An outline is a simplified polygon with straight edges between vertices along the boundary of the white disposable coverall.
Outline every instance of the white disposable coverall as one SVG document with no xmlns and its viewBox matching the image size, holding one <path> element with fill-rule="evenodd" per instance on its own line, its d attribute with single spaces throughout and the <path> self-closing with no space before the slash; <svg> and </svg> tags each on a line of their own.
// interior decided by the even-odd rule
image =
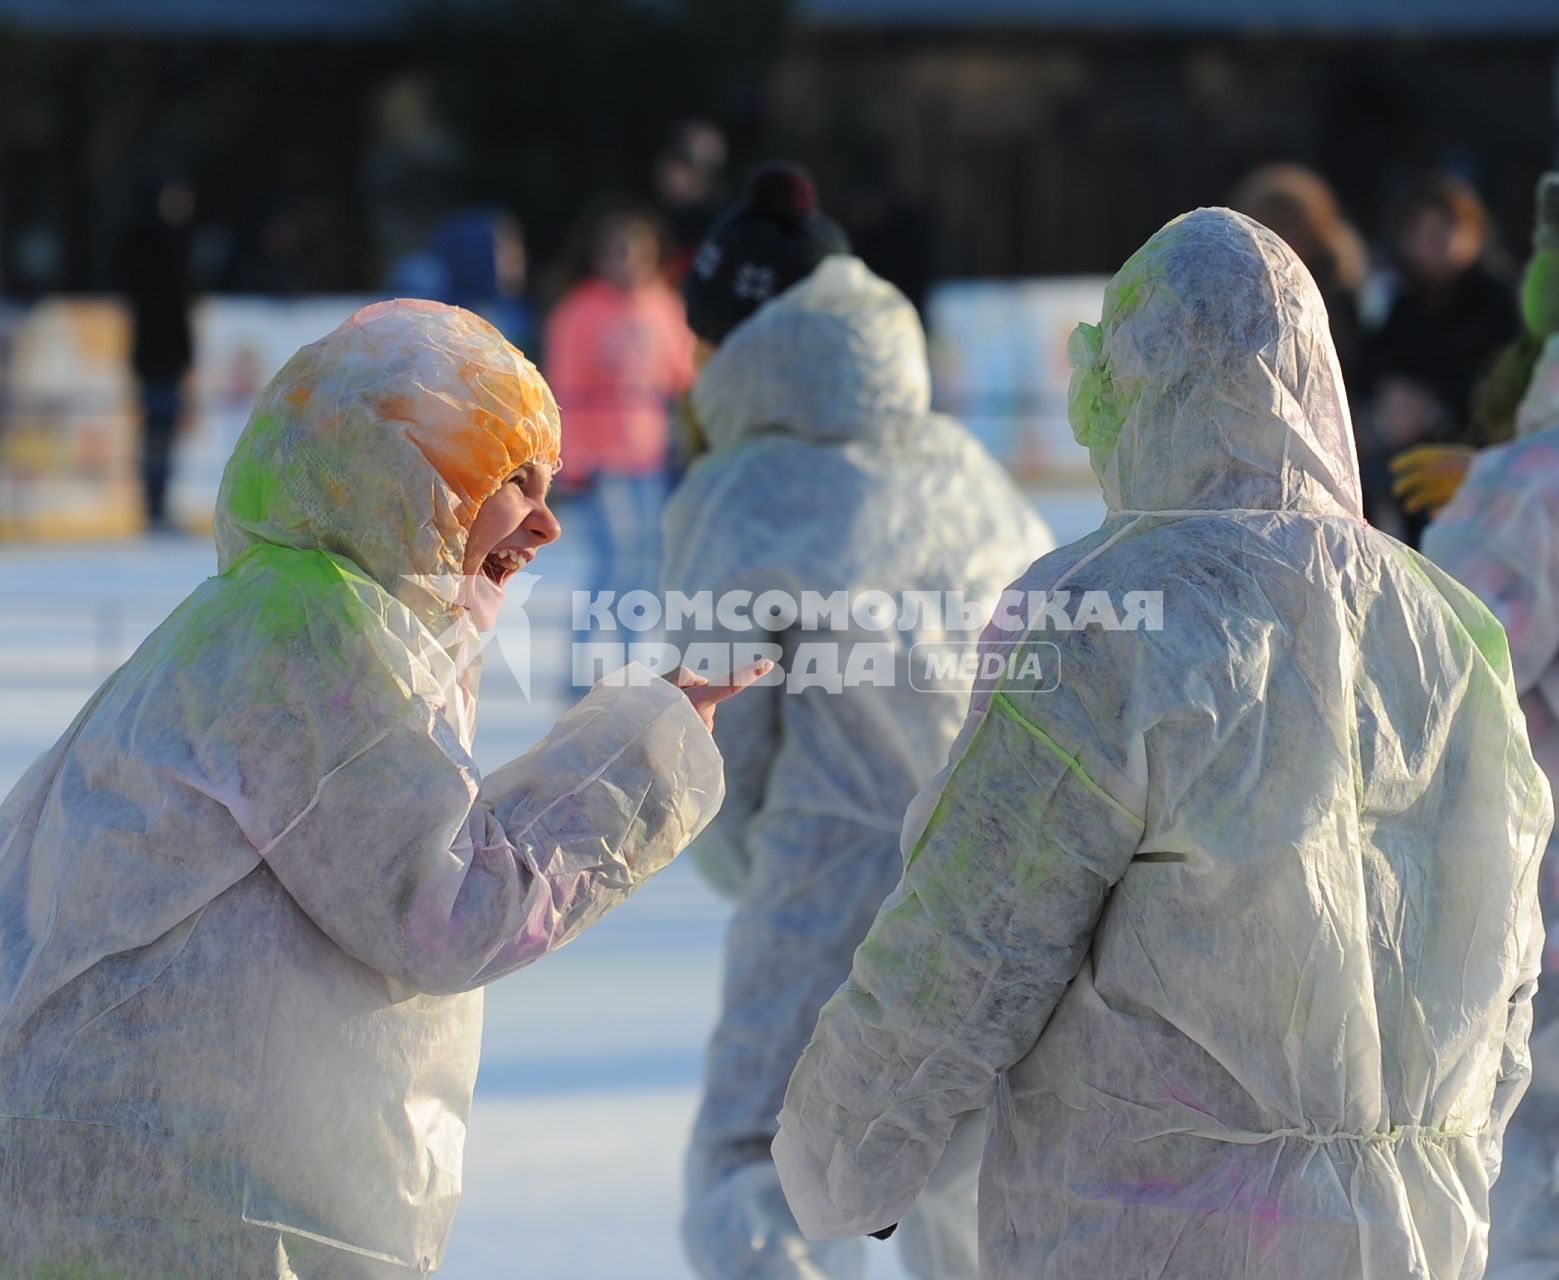
<svg viewBox="0 0 1559 1280">
<path fill-rule="evenodd" d="M 1480 452 L 1456 497 L 1425 530 L 1424 553 L 1478 595 L 1506 628 L 1515 682 L 1534 752 L 1551 784 L 1559 777 L 1559 335 L 1548 340 L 1516 417 L 1517 440 Z M 1541 895 L 1549 937 L 1541 985 L 1534 1003 L 1533 1083 L 1507 1129 L 1505 1168 L 1491 1198 L 1489 1280 L 1559 1280 L 1559 882 L 1559 858 L 1551 841 L 1542 873 Z"/>
<path fill-rule="evenodd" d="M 716 883 L 738 899 L 727 939 L 722 1013 L 707 1054 L 706 1088 L 688 1162 L 684 1240 L 697 1272 L 711 1280 L 806 1280 L 860 1276 L 866 1260 L 861 1241 L 809 1245 L 785 1205 L 768 1152 L 785 1086 L 822 1004 L 849 972 L 850 956 L 903 869 L 897 836 L 905 805 L 944 762 L 967 707 L 970 677 L 910 680 L 910 649 L 923 642 L 970 656 L 997 594 L 1053 540 L 999 465 L 956 422 L 932 413 L 924 333 L 909 301 L 854 258 L 836 255 L 732 331 L 702 371 L 693 391 L 694 412 L 711 446 L 674 495 L 665 516 L 668 589 L 734 600 L 775 591 L 794 601 L 840 594 L 853 605 L 875 589 L 906 605 L 912 591 L 931 599 L 930 613 L 903 608 L 887 630 L 872 631 L 841 619 L 837 628 L 807 629 L 803 618 L 774 632 L 701 631 L 691 622 L 671 636 L 678 644 L 774 642 L 784 669 L 820 678 L 751 689 L 722 710 L 715 734 L 727 767 L 727 803 L 689 853 Z M 939 1280 L 972 1277 L 975 1267 L 974 1185 L 980 1135 L 971 1131 L 899 1235 L 900 1250 L 912 1272 Z M 886 682 L 829 690 L 826 674 L 886 641 Z M 935 621 L 956 589 L 976 617 L 962 632 Z"/>
<path fill-rule="evenodd" d="M 1099 531 L 1038 561 L 1021 582 L 1027 589 L 1164 592 L 1161 631 L 1045 629 L 1059 651 L 1060 685 L 1049 693 L 1015 678 L 979 685 L 946 773 L 917 798 L 905 820 L 906 873 L 856 954 L 851 978 L 826 1006 L 788 1089 L 774 1152 L 787 1197 L 807 1234 L 825 1238 L 881 1229 L 908 1210 L 959 1118 L 983 1110 L 989 1126 L 979 1190 L 981 1274 L 993 1280 L 1451 1279 L 1482 1275 L 1488 1184 L 1498 1171 L 1503 1124 L 1526 1083 L 1529 1003 L 1540 943 L 1534 876 L 1552 818 L 1548 789 L 1526 743 L 1501 629 L 1467 590 L 1361 520 L 1355 450 L 1324 309 L 1312 279 L 1278 237 L 1240 214 L 1203 209 L 1169 224 L 1123 267 L 1108 289 L 1102 322 L 1075 335 L 1072 424 L 1091 453 L 1109 511 Z"/>
<path fill-rule="evenodd" d="M 437 1267 L 459 1194 L 463 1143 L 480 1047 L 482 985 L 561 945 L 668 861 L 719 805 L 718 752 L 684 695 L 663 680 L 594 690 L 531 752 L 481 779 L 469 755 L 474 668 L 461 662 L 472 628 L 439 600 L 453 589 L 474 510 L 524 461 L 557 458 L 557 414 L 540 376 L 484 322 L 450 307 L 383 303 L 292 358 L 261 398 L 225 476 L 216 525 L 221 573 L 197 589 L 109 680 L 0 807 L 0 1276 L 13 1279 L 405 1277 Z"/>
</svg>

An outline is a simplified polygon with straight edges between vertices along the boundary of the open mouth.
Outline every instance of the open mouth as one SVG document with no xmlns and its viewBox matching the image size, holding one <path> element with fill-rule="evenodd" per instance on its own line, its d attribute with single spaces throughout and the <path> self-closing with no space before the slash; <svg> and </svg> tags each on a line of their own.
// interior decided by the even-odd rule
<svg viewBox="0 0 1559 1280">
<path fill-rule="evenodd" d="M 481 567 L 482 574 L 497 585 L 503 586 L 508 579 L 529 561 L 529 553 L 513 548 L 500 548 L 489 553 L 485 558 Z"/>
</svg>

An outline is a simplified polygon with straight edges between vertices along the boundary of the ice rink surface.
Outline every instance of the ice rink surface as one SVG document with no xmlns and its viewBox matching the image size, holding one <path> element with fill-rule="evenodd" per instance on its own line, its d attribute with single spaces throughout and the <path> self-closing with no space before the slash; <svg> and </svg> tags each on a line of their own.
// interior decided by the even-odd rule
<svg viewBox="0 0 1559 1280">
<path fill-rule="evenodd" d="M 697 1097 L 703 1045 L 717 1010 L 725 906 L 679 861 L 573 945 L 489 987 L 481 1069 L 467 1150 L 465 1195 L 441 1278 L 467 1280 L 544 1276 L 554 1280 L 686 1280 L 675 1228 L 680 1210 L 680 1163 Z M 0 795 L 62 733 L 90 693 L 215 565 L 209 538 L 191 536 L 75 546 L 0 545 Z M 588 567 L 565 540 L 537 560 L 538 580 L 525 605 L 533 657 L 529 700 L 500 657 L 485 673 L 475 756 L 484 770 L 511 758 L 539 739 L 566 707 L 567 599 L 573 587 L 584 585 Z M 1103 512 L 1097 495 L 1041 494 L 1037 504 L 1063 542 L 1094 528 Z M 892 1245 L 872 1246 L 870 1280 L 902 1280 Z"/>
</svg>

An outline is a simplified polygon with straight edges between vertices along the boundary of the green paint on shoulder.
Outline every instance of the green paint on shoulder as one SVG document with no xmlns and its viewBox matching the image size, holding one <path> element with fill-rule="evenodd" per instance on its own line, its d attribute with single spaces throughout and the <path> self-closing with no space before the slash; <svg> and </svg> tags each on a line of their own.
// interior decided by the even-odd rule
<svg viewBox="0 0 1559 1280">
<path fill-rule="evenodd" d="M 1513 683 L 1513 672 L 1507 636 L 1501 622 L 1474 593 L 1419 553 L 1404 546 L 1396 550 L 1395 556 L 1405 564 L 1409 571 L 1449 604 L 1463 628 L 1483 658 L 1505 684 Z"/>
<path fill-rule="evenodd" d="M 347 659 L 352 640 L 379 624 L 364 604 L 379 588 L 340 558 L 317 550 L 297 550 L 260 542 L 247 550 L 221 575 L 210 579 L 179 605 L 148 641 L 161 660 L 191 667 L 210 646 L 232 642 L 241 630 L 243 643 L 259 657 L 270 647 L 282 649 L 304 636 L 312 647 Z"/>
</svg>

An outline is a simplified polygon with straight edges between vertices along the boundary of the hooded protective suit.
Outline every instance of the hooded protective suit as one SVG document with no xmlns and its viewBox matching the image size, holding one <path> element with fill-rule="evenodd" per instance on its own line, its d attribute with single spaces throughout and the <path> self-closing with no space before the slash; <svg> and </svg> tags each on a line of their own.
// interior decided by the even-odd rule
<svg viewBox="0 0 1559 1280">
<path fill-rule="evenodd" d="M 1536 758 L 1552 784 L 1559 775 L 1559 335 L 1547 341 L 1516 415 L 1517 440 L 1480 452 L 1458 494 L 1424 533 L 1423 552 L 1478 595 L 1506 628 L 1515 682 Z M 1506 1173 L 1493 1193 L 1489 1280 L 1559 1280 L 1559 992 L 1559 858 L 1551 845 L 1545 859 L 1540 892 L 1549 936 L 1543 979 L 1535 1004 L 1533 1088 L 1513 1118 L 1508 1132 Z"/>
<path fill-rule="evenodd" d="M 991 1280 L 1475 1279 L 1483 1270 L 1488 1185 L 1498 1171 L 1503 1124 L 1526 1083 L 1529 999 L 1541 947 L 1534 878 L 1552 818 L 1548 788 L 1527 747 L 1500 627 L 1467 590 L 1361 520 L 1356 455 L 1323 305 L 1308 274 L 1275 234 L 1228 210 L 1199 210 L 1164 227 L 1114 277 L 1100 323 L 1075 334 L 1071 417 L 1102 484 L 1109 514 L 1099 531 L 1038 561 L 1017 585 L 1028 591 L 1163 591 L 1161 630 L 1046 627 L 1016 634 L 1055 647 L 1054 689 L 1021 673 L 980 682 L 946 772 L 916 799 L 905 820 L 906 873 L 856 954 L 851 978 L 826 1006 L 788 1089 L 774 1153 L 788 1199 L 809 1236 L 878 1230 L 907 1211 L 960 1117 L 983 1111 L 989 1128 L 979 1189 L 981 1274 Z M 999 653 L 1016 637 L 992 627 L 984 646 Z"/>
<path fill-rule="evenodd" d="M 906 803 L 943 763 L 966 709 L 970 677 L 932 681 L 910 676 L 910 649 L 921 641 L 972 655 L 978 632 L 1003 585 L 1053 542 L 1006 475 L 960 425 L 932 413 L 924 334 L 911 304 L 854 258 L 835 255 L 732 331 L 703 369 L 693 392 L 693 410 L 712 450 L 696 464 L 666 510 L 667 589 L 730 599 L 749 591 L 758 613 L 765 591 L 796 601 L 841 593 L 852 605 L 872 589 L 901 600 L 918 591 L 936 600 L 930 614 L 903 610 L 891 631 L 873 631 L 840 618 L 837 629 L 807 629 L 803 618 L 772 633 L 684 629 L 672 637 L 680 645 L 774 641 L 791 684 L 754 688 L 722 712 L 715 733 L 727 766 L 727 804 L 691 851 L 709 877 L 739 900 L 728 934 L 722 1015 L 708 1052 L 706 1090 L 689 1156 L 684 1240 L 696 1269 L 709 1279 L 859 1277 L 865 1260 L 860 1241 L 809 1246 L 785 1206 L 768 1152 L 786 1082 L 825 999 L 846 976 L 853 951 L 902 869 L 897 836 Z M 968 1277 L 975 1267 L 974 1183 L 978 1136 L 972 1133 L 900 1236 L 911 1269 L 926 1277 Z M 886 641 L 887 681 L 832 690 L 827 677 Z M 965 634 L 935 625 L 944 592 L 964 591 L 976 616 Z"/>
<path fill-rule="evenodd" d="M 22 779 L 0 812 L 0 1275 L 94 1277 L 407 1276 L 437 1266 L 460 1190 L 462 1147 L 480 1045 L 482 985 L 562 944 L 667 862 L 707 819 L 722 795 L 718 754 L 687 698 L 664 681 L 594 690 L 531 752 L 483 779 L 471 761 L 474 630 L 452 606 L 467 528 L 480 505 L 523 463 L 558 459 L 557 411 L 539 374 L 484 321 L 436 303 L 371 306 L 288 362 L 262 396 L 224 476 L 216 527 L 220 573 L 197 589 L 94 696 L 62 739 Z"/>
</svg>

